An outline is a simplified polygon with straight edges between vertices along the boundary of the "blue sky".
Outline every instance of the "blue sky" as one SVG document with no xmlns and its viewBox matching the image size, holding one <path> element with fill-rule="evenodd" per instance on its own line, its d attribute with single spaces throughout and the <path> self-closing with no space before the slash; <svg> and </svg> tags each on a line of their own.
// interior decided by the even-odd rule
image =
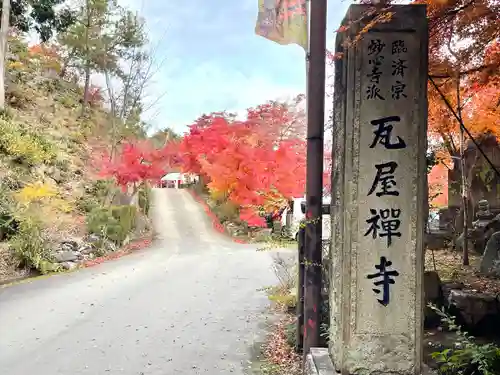
<svg viewBox="0 0 500 375">
<path fill-rule="evenodd" d="M 156 75 L 149 89 L 150 99 L 160 98 L 156 104 L 145 116 L 156 129 L 170 127 L 179 132 L 184 132 L 189 124 L 201 114 L 222 110 L 242 111 L 249 106 L 254 106 L 271 99 L 282 98 L 305 92 L 305 74 L 304 51 L 297 45 L 282 46 L 255 35 L 254 31 L 258 5 L 258 0 L 121 0 L 120 3 L 139 11 L 146 18 L 153 44 L 158 44 L 157 59 L 165 61 Z M 346 11 L 349 2 L 338 0 L 330 0 L 328 12 L 328 45 L 334 41 L 334 33 Z"/>
</svg>

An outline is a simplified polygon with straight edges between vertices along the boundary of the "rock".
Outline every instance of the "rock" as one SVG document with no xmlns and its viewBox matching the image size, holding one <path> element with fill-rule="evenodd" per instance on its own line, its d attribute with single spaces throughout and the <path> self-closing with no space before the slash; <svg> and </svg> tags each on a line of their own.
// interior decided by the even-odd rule
<svg viewBox="0 0 500 375">
<path fill-rule="evenodd" d="M 65 261 L 67 262 L 62 262 L 61 265 L 65 270 L 72 270 L 76 268 L 77 266 L 77 264 L 73 262 L 69 261 Z"/>
<path fill-rule="evenodd" d="M 94 234 L 89 234 L 91 235 L 84 236 L 86 237 L 82 240 L 86 243 L 93 244 L 97 243 L 101 241 L 101 239 L 98 235 Z"/>
<path fill-rule="evenodd" d="M 78 252 L 84 255 L 88 255 L 91 254 L 96 251 L 96 248 L 91 244 L 83 244 L 78 250 Z"/>
<path fill-rule="evenodd" d="M 64 241 L 60 243 L 58 252 L 76 251 L 78 249 L 78 245 L 75 242 L 71 241 Z"/>
<path fill-rule="evenodd" d="M 427 305 L 432 304 L 439 308 L 443 307 L 444 299 L 443 294 L 442 283 L 437 272 L 433 271 L 425 271 L 424 274 L 424 298 L 425 302 L 424 311 L 424 324 L 425 328 L 437 327 L 440 323 L 441 320 L 438 314 Z"/>
<path fill-rule="evenodd" d="M 491 273 L 489 272 L 498 273 L 500 269 L 495 267 L 495 261 L 500 260 L 500 232 L 496 232 L 491 235 L 486 245 L 485 251 L 481 261 L 480 268 L 481 273 Z"/>
<path fill-rule="evenodd" d="M 487 335 L 498 329 L 496 322 L 500 321 L 500 317 L 499 302 L 496 296 L 484 293 L 480 293 L 470 290 L 458 290 L 451 290 L 447 301 L 450 314 L 457 317 L 457 324 L 464 325 L 467 330 L 476 335 Z"/>
<path fill-rule="evenodd" d="M 430 302 L 433 303 L 441 301 L 442 303 L 443 297 L 442 284 L 438 274 L 436 271 L 424 271 L 424 293 L 426 304 Z"/>
<path fill-rule="evenodd" d="M 55 260 L 59 263 L 76 261 L 78 258 L 78 254 L 77 252 L 69 251 L 64 251 L 54 255 Z"/>
<path fill-rule="evenodd" d="M 118 248 L 113 242 L 106 240 L 102 240 L 100 249 L 107 253 L 116 251 Z"/>
</svg>

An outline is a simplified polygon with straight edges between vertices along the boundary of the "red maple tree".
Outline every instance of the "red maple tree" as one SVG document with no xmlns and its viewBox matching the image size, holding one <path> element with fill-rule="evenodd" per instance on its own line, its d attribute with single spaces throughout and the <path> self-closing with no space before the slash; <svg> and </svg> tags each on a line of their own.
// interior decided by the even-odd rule
<svg viewBox="0 0 500 375">
<path fill-rule="evenodd" d="M 148 142 L 131 142 L 129 141 L 122 144 L 114 158 L 111 158 L 106 154 L 101 155 L 98 169 L 100 177 L 105 178 L 113 178 L 117 184 L 125 193 L 132 187 L 132 196 L 136 193 L 139 186 L 144 182 L 157 182 L 164 174 L 164 170 L 158 162 L 156 153 L 157 151 L 151 148 Z"/>
<path fill-rule="evenodd" d="M 305 175 L 305 142 L 289 130 L 294 127 L 289 123 L 297 119 L 289 115 L 287 108 L 272 102 L 254 109 L 249 109 L 247 121 L 236 121 L 234 116 L 223 113 L 215 113 L 211 115 L 205 115 L 190 127 L 190 131 L 183 139 L 179 146 L 183 171 L 195 173 L 202 176 L 212 194 L 232 202 L 240 207 L 240 218 L 253 226 L 261 226 L 266 225 L 261 214 L 279 208 L 289 198 L 303 195 Z"/>
</svg>

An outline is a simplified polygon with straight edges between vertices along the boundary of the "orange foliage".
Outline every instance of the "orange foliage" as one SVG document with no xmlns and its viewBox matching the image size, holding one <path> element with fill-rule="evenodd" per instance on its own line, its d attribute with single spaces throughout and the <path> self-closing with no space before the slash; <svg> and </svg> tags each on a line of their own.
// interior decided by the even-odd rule
<svg viewBox="0 0 500 375">
<path fill-rule="evenodd" d="M 303 112 L 298 109 L 301 100 L 299 96 L 293 105 L 276 102 L 270 102 L 247 110 L 247 118 L 243 121 L 238 121 L 229 113 L 215 113 L 200 117 L 190 128 L 189 132 L 176 147 L 180 157 L 176 161 L 183 171 L 200 175 L 212 194 L 227 200 L 238 206 L 241 220 L 253 226 L 265 225 L 261 212 L 272 212 L 286 204 L 287 199 L 303 195 L 305 186 L 305 151 L 304 132 L 305 128 Z M 172 153 L 172 145 L 167 145 L 162 152 L 166 155 Z"/>
<path fill-rule="evenodd" d="M 428 175 L 429 195 L 430 204 L 434 207 L 440 207 L 447 206 L 448 202 L 448 177 L 447 168 L 442 164 L 436 164 L 432 169 Z"/>
<path fill-rule="evenodd" d="M 498 26 L 500 22 L 500 0 L 418 0 L 414 2 L 428 4 L 429 29 L 429 73 L 456 113 L 460 106 L 463 124 L 475 138 L 485 134 L 500 136 L 500 107 L 500 51 L 499 44 L 500 32 Z M 452 161 L 450 157 L 459 155 L 459 123 L 435 88 L 429 83 L 429 138 L 439 145 L 434 145 L 438 158 L 448 163 Z M 459 94 L 459 101 L 457 97 L 457 87 Z"/>
<path fill-rule="evenodd" d="M 61 58 L 57 46 L 46 45 L 42 44 L 38 44 L 32 46 L 28 48 L 29 53 L 32 58 L 37 59 L 42 62 L 44 68 L 52 69 L 56 69 L 58 72 L 61 68 Z"/>
</svg>

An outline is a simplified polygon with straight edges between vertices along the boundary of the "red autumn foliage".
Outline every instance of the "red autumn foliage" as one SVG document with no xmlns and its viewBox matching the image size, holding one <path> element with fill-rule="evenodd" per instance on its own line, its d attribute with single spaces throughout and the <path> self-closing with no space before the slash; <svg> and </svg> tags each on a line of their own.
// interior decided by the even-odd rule
<svg viewBox="0 0 500 375">
<path fill-rule="evenodd" d="M 135 186 L 139 185 L 143 182 L 151 181 L 156 182 L 165 174 L 159 163 L 155 159 L 157 151 L 151 148 L 148 142 L 137 143 L 127 142 L 122 145 L 115 157 L 111 158 L 107 154 L 102 155 L 99 168 L 99 175 L 104 178 L 113 178 L 120 187 L 125 191 L 131 186 Z"/>
<path fill-rule="evenodd" d="M 260 213 L 272 211 L 282 206 L 287 199 L 303 195 L 305 183 L 305 160 L 304 119 L 302 111 L 296 109 L 298 103 L 304 99 L 300 96 L 291 106 L 283 103 L 271 102 L 248 110 L 246 121 L 236 121 L 233 115 L 225 113 L 217 113 L 202 116 L 190 128 L 189 132 L 183 139 L 178 147 L 181 157 L 182 171 L 199 174 L 206 183 L 212 194 L 224 198 L 240 207 L 240 218 L 252 226 L 265 226 L 265 221 Z"/>
</svg>

